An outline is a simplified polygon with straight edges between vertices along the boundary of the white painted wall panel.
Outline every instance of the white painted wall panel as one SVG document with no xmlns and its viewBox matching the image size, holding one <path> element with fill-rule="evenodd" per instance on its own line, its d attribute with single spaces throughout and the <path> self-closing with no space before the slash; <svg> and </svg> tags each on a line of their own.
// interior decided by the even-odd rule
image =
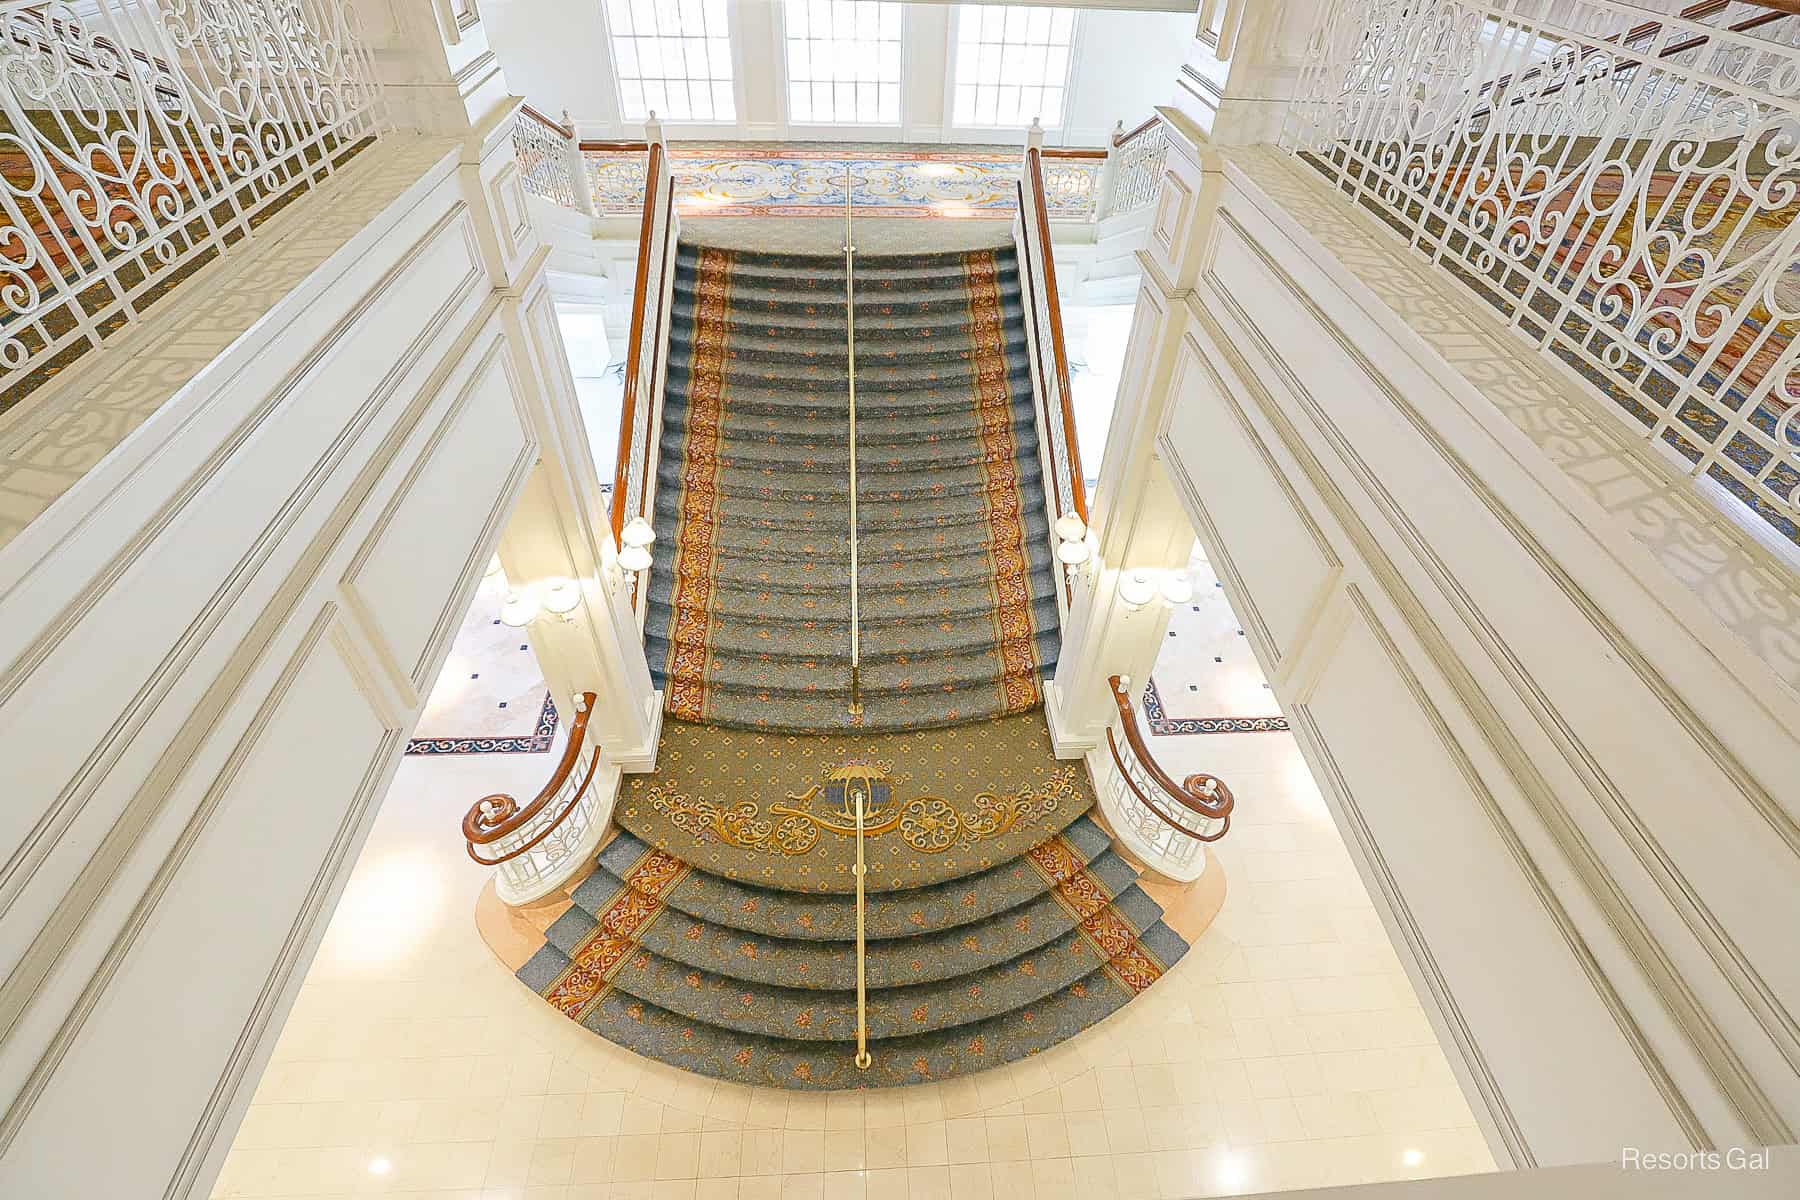
<svg viewBox="0 0 1800 1200">
<path fill-rule="evenodd" d="M 502 342 L 490 346 L 452 417 L 412 472 L 344 581 L 417 694 L 429 691 L 433 640 L 461 614 L 447 609 L 458 579 L 465 570 L 467 549 L 479 544 L 494 496 L 502 491 L 529 439 L 514 401 L 516 386 Z M 463 554 L 445 553 L 447 548 L 463 548 Z"/>
<path fill-rule="evenodd" d="M 1492 817 L 1498 806 L 1438 714 L 1389 639 L 1371 626 L 1367 610 L 1347 612 L 1348 626 L 1296 718 L 1316 742 L 1316 759 L 1329 764 L 1321 781 L 1364 868 L 1388 879 L 1391 894 L 1404 898 L 1395 915 L 1424 941 L 1436 970 L 1456 987 L 1448 1015 L 1453 1026 L 1480 1031 L 1478 1070 L 1490 1073 L 1513 1117 L 1523 1125 L 1538 1162 L 1583 1162 L 1597 1145 L 1682 1144 L 1682 1131 L 1645 1077 L 1643 1066 L 1612 1014 L 1595 994 L 1568 942 Z"/>
<path fill-rule="evenodd" d="M 1212 526 L 1221 555 L 1213 561 L 1239 577 L 1240 618 L 1248 624 L 1270 658 L 1266 666 L 1277 673 L 1308 631 L 1335 580 L 1339 562 L 1314 522 L 1301 508 L 1302 501 L 1233 398 L 1224 391 L 1198 344 L 1188 339 L 1180 348 L 1163 440 L 1171 471 L 1197 511 L 1198 524 Z"/>
<path fill-rule="evenodd" d="M 378 785 L 394 738 L 362 697 L 351 669 L 327 636 L 327 610 L 220 776 L 186 781 L 197 815 L 188 843 L 169 863 L 168 886 L 70 1045 L 0 1167 L 0 1193 L 53 1200 L 151 1196 L 176 1168 L 230 1058 L 248 1050 L 271 1014 L 267 981 L 295 968 L 310 925 L 331 884 L 330 862 L 334 845 L 351 841 Z M 243 1030 L 249 1046 L 216 1036 L 227 1028 Z"/>
</svg>

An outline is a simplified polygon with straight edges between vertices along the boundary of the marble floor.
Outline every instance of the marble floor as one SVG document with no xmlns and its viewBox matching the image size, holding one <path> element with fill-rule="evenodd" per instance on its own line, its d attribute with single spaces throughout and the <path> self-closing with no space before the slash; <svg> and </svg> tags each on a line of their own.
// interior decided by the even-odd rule
<svg viewBox="0 0 1800 1200">
<path fill-rule="evenodd" d="M 1230 888 L 1218 921 L 1165 979 L 1113 1018 L 1036 1058 L 969 1079 L 900 1090 L 816 1096 L 747 1088 L 680 1073 L 614 1047 L 553 1012 L 497 964 L 477 934 L 471 912 L 487 873 L 466 857 L 457 826 L 468 803 L 490 791 L 532 792 L 542 781 L 547 755 L 409 757 L 400 770 L 225 1163 L 215 1197 L 338 1197 L 382 1194 L 432 1200 L 1151 1200 L 1488 1171 L 1494 1163 L 1290 733 L 1157 737 L 1153 747 L 1174 775 L 1205 769 L 1228 779 L 1238 796 L 1238 822 L 1216 851 Z"/>
</svg>

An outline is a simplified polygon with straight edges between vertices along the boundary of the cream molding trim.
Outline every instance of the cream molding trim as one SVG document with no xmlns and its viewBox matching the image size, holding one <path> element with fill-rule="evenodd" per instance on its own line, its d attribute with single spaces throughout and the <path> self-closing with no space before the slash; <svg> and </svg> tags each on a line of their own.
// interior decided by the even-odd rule
<svg viewBox="0 0 1800 1200">
<path fill-rule="evenodd" d="M 1647 926 L 1477 682 L 1302 437 L 1259 388 L 1257 401 L 1350 537 L 1511 774 L 1668 1009 L 1743 1118 L 1769 1145 L 1793 1140 L 1783 1120 L 1747 1072 L 1737 1054 L 1682 981 Z M 1278 372 L 1307 415 L 1414 554 L 1469 631 L 1535 714 L 1548 704 L 1523 675 L 1515 658 L 1369 467 L 1221 282 L 1208 273 L 1215 299 Z M 1422 420 L 1353 343 L 1225 208 L 1219 214 L 1298 303 L 1393 405 L 1418 426 Z M 1609 1007 L 1671 1104 L 1671 1111 L 1703 1148 L 1704 1131 L 1646 1038 L 1583 941 L 1577 951 Z M 1491 510 L 1500 503 L 1432 433 L 1425 435 Z M 1494 514 L 1541 564 L 1547 555 L 1503 507 Z M 1569 745 L 1557 735 L 1570 733 L 1559 721 L 1546 729 L 1566 755 L 1577 754 L 1588 765 L 1594 761 L 1579 744 Z M 1245 365 L 1229 338 L 1219 337 L 1220 349 L 1245 373 Z M 1559 922 L 1568 920 L 1559 900 L 1542 896 Z M 1574 584 L 1557 568 L 1553 575 L 1568 588 Z M 1611 788 L 1596 800 L 1623 799 Z"/>
</svg>

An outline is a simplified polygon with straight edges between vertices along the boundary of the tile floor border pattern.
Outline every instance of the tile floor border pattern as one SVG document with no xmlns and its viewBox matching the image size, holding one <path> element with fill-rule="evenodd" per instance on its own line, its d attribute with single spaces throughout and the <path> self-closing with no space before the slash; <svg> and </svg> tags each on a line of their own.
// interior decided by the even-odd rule
<svg viewBox="0 0 1800 1200">
<path fill-rule="evenodd" d="M 546 695 L 535 730 L 532 734 L 523 736 L 426 738 L 409 738 L 404 753 L 409 755 L 515 754 L 549 752 L 560 719 L 552 696 Z"/>
<path fill-rule="evenodd" d="M 1151 678 L 1146 685 L 1142 700 L 1144 714 L 1151 733 L 1159 736 L 1290 731 L 1286 717 L 1173 717 L 1166 712 L 1155 678 Z"/>
</svg>

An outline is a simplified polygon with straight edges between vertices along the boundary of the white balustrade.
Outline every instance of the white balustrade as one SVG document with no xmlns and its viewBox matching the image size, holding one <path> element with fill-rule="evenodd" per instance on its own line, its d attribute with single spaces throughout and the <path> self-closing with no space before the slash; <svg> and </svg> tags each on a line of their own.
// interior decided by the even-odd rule
<svg viewBox="0 0 1800 1200">
<path fill-rule="evenodd" d="M 132 323 L 173 281 L 248 236 L 268 209 L 330 176 L 388 121 L 368 50 L 356 36 L 351 0 L 212 0 L 205 4 L 160 3 L 155 0 L 0 0 L 0 392 L 14 391 L 43 366 L 58 365 Z"/>
<path fill-rule="evenodd" d="M 464 817 L 463 831 L 471 859 L 495 870 L 496 895 L 505 903 L 516 906 L 543 898 L 579 871 L 596 850 L 607 823 L 599 810 L 602 798 L 592 781 L 604 768 L 599 747 L 586 742 L 586 724 L 596 694 L 589 692 L 576 699 L 577 714 L 569 729 L 569 743 L 549 784 L 522 810 L 511 795 L 497 794 L 481 798 Z"/>
<path fill-rule="evenodd" d="M 1101 810 L 1118 841 L 1153 870 L 1177 882 L 1191 882 L 1204 873 L 1206 862 L 1205 844 L 1219 840 L 1228 831 L 1234 799 L 1224 783 L 1211 775 L 1194 774 L 1177 784 L 1150 758 L 1128 691 L 1129 679 L 1115 676 L 1112 682 L 1117 713 L 1107 733 L 1108 751 L 1101 756 L 1096 776 Z"/>
<path fill-rule="evenodd" d="M 1334 0 L 1323 8 L 1282 142 L 1431 262 L 1452 273 L 1543 352 L 1565 361 L 1729 511 L 1756 518 L 1800 543 L 1793 507 L 1800 498 L 1800 340 L 1800 221 L 1800 51 L 1792 45 L 1800 19 L 1760 4 L 1700 5 L 1669 16 L 1610 0 Z"/>
<path fill-rule="evenodd" d="M 1116 143 L 1112 152 L 1107 195 L 1102 199 L 1101 218 L 1121 216 L 1149 207 L 1159 196 L 1168 146 L 1166 128 L 1158 120 L 1135 131 Z"/>
<path fill-rule="evenodd" d="M 579 208 L 577 185 L 587 180 L 577 180 L 572 171 L 571 147 L 575 144 L 573 132 L 550 121 L 528 106 L 522 106 L 517 115 L 513 127 L 514 150 L 528 192 L 565 207 Z"/>
</svg>

